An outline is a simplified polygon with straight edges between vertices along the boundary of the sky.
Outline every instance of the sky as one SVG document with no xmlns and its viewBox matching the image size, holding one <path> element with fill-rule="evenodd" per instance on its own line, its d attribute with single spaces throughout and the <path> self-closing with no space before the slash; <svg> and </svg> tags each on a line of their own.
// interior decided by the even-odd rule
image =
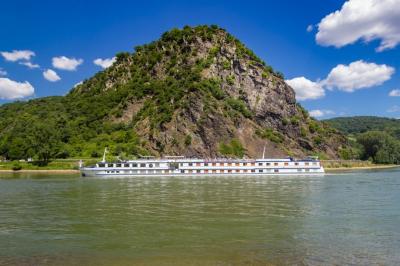
<svg viewBox="0 0 400 266">
<path fill-rule="evenodd" d="M 400 0 L 355 0 L 341 1 L 337 0 L 269 1 L 126 1 L 71 1 L 3 1 L 0 20 L 0 104 L 15 101 L 55 95 L 64 95 L 77 84 L 112 64 L 116 53 L 124 51 L 133 52 L 133 47 L 157 40 L 162 33 L 175 27 L 180 28 L 186 25 L 216 24 L 233 34 L 273 68 L 283 73 L 288 84 L 294 88 L 297 100 L 316 118 L 321 119 L 339 116 L 372 115 L 400 118 Z"/>
</svg>

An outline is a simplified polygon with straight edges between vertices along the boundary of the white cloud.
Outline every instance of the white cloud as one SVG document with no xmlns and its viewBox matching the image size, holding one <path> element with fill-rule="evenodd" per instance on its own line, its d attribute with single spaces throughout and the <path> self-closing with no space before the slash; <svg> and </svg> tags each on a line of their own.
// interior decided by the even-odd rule
<svg viewBox="0 0 400 266">
<path fill-rule="evenodd" d="M 319 118 L 327 115 L 331 115 L 335 114 L 335 112 L 331 110 L 323 110 L 315 109 L 317 110 L 312 110 L 309 112 L 310 116 L 311 116 L 315 118 Z"/>
<path fill-rule="evenodd" d="M 60 80 L 61 80 L 61 79 L 56 72 L 50 69 L 48 69 L 43 72 L 43 74 L 44 78 L 49 81 L 52 82 L 56 82 Z"/>
<path fill-rule="evenodd" d="M 343 4 L 342 8 L 324 17 L 318 25 L 318 32 L 316 36 L 316 40 L 319 45 L 329 46 L 342 47 L 360 40 L 367 42 L 374 40 L 380 40 L 380 44 L 376 51 L 381 51 L 395 47 L 400 41 L 400 4 L 399 0 L 349 0 Z"/>
<path fill-rule="evenodd" d="M 31 69 L 37 68 L 41 67 L 37 64 L 34 64 L 28 61 L 23 61 L 25 62 L 20 62 L 19 64 L 26 66 Z"/>
<path fill-rule="evenodd" d="M 116 61 L 116 57 L 112 57 L 114 58 L 106 58 L 104 59 L 98 58 L 93 61 L 94 64 L 100 66 L 104 69 L 109 67 Z"/>
<path fill-rule="evenodd" d="M 340 90 L 348 92 L 352 92 L 359 89 L 368 88 L 374 86 L 380 85 L 386 81 L 390 79 L 395 70 L 393 67 L 388 66 L 384 64 L 378 65 L 374 63 L 370 63 L 360 60 L 351 63 L 347 65 L 340 64 L 331 70 L 326 79 L 322 81 L 322 85 L 330 89 L 336 88 Z"/>
<path fill-rule="evenodd" d="M 400 106 L 396 105 L 395 105 L 391 107 L 386 111 L 390 113 L 396 112 L 399 112 L 400 110 Z"/>
<path fill-rule="evenodd" d="M 83 59 L 70 58 L 63 56 L 59 56 L 61 57 L 53 57 L 52 60 L 52 64 L 55 68 L 64 70 L 73 71 L 77 69 L 77 67 L 83 63 Z"/>
<path fill-rule="evenodd" d="M 308 32 L 309 32 L 313 31 L 314 27 L 311 23 L 310 25 L 308 25 L 306 29 L 307 31 Z"/>
<path fill-rule="evenodd" d="M 6 76 L 7 74 L 7 72 L 1 68 L 0 69 L 0 76 Z"/>
<path fill-rule="evenodd" d="M 400 95 L 400 89 L 393 89 L 395 90 L 391 90 L 389 93 L 389 96 L 394 97 L 399 97 Z"/>
<path fill-rule="evenodd" d="M 0 99 L 15 99 L 22 98 L 30 96 L 34 94 L 34 87 L 28 82 L 27 81 L 23 82 L 19 82 L 11 80 L 7 78 L 0 78 Z"/>
<path fill-rule="evenodd" d="M 35 53 L 33 51 L 27 50 L 14 50 L 11 52 L 1 52 L 1 55 L 8 61 L 15 62 L 21 60 L 25 60 L 29 61 L 31 58 L 31 57 L 35 56 Z"/>
<path fill-rule="evenodd" d="M 304 77 L 297 77 L 290 80 L 284 80 L 295 90 L 296 94 L 296 99 L 300 101 L 312 99 L 317 99 L 322 97 L 326 94 L 323 88 L 319 82 L 314 82 L 309 80 Z"/>
</svg>

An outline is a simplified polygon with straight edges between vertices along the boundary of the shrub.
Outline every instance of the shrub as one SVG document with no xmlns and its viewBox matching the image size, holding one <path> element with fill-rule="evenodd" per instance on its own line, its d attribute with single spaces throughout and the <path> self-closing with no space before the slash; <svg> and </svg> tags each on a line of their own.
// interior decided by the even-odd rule
<svg viewBox="0 0 400 266">
<path fill-rule="evenodd" d="M 242 145 L 238 139 L 233 139 L 229 142 L 231 143 L 220 143 L 219 146 L 219 152 L 224 155 L 227 156 L 232 156 L 242 158 L 244 155 L 246 150 L 245 149 Z"/>
<path fill-rule="evenodd" d="M 243 101 L 239 99 L 229 98 L 226 101 L 227 105 L 231 107 L 234 110 L 240 113 L 247 118 L 250 118 L 252 115 Z"/>
<path fill-rule="evenodd" d="M 284 138 L 282 134 L 270 128 L 267 128 L 263 130 L 256 130 L 256 135 L 257 135 L 264 139 L 267 139 L 275 143 L 282 143 L 284 140 Z"/>
<path fill-rule="evenodd" d="M 12 170 L 17 171 L 21 170 L 22 168 L 22 167 L 19 162 L 14 162 L 12 166 Z"/>
<path fill-rule="evenodd" d="M 231 65 L 229 61 L 227 60 L 226 59 L 223 63 L 223 67 L 225 70 L 229 70 L 231 67 Z"/>
<path fill-rule="evenodd" d="M 234 77 L 233 75 L 230 75 L 226 77 L 226 80 L 228 84 L 232 86 L 233 84 L 234 86 L 234 80 L 235 82 Z"/>
<path fill-rule="evenodd" d="M 192 139 L 191 135 L 186 135 L 185 140 L 184 142 L 186 146 L 187 146 L 191 145 L 192 141 Z"/>
</svg>

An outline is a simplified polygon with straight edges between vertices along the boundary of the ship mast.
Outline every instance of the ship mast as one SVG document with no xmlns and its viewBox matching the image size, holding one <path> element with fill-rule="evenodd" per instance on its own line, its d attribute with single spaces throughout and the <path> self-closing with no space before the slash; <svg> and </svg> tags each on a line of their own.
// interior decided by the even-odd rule
<svg viewBox="0 0 400 266">
<path fill-rule="evenodd" d="M 263 148 L 262 159 L 265 159 L 265 152 L 266 146 L 265 144 Z"/>
<path fill-rule="evenodd" d="M 107 147 L 105 147 L 103 155 L 102 163 L 103 161 L 103 163 L 106 162 L 106 159 Z"/>
</svg>

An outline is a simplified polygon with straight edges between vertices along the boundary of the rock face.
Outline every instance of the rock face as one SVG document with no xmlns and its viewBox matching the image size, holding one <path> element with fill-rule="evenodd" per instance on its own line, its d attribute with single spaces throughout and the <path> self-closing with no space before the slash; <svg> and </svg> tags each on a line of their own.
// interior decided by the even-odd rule
<svg viewBox="0 0 400 266">
<path fill-rule="evenodd" d="M 117 55 L 117 60 L 112 66 L 77 86 L 65 97 L 57 100 L 57 106 L 51 109 L 54 124 L 60 132 L 62 145 L 66 153 L 75 156 L 99 153 L 107 145 L 116 156 L 122 151 L 128 154 L 177 155 L 208 157 L 226 156 L 231 157 L 259 157 L 266 145 L 266 155 L 271 157 L 319 155 L 335 159 L 347 144 L 344 136 L 328 126 L 309 117 L 308 112 L 297 103 L 293 89 L 285 83 L 282 74 L 276 72 L 261 60 L 238 40 L 224 30 L 214 26 L 199 26 L 172 30 L 163 34 L 159 40 L 146 45 L 135 47 L 135 53 L 121 53 Z M 40 101 L 24 103 L 18 110 L 31 110 L 29 115 L 34 117 L 44 113 L 49 117 L 49 112 L 39 112 L 43 106 L 37 106 Z M 16 107 L 8 106 L 0 114 L 10 114 Z M 7 126 L 9 122 L 0 120 L 0 132 L 2 125 Z M 13 136 L 13 129 L 8 128 L 9 138 Z M 55 100 L 47 99 L 48 106 L 55 103 Z"/>
<path fill-rule="evenodd" d="M 309 154 L 323 154 L 329 157 L 337 157 L 340 149 L 345 146 L 345 138 L 335 131 L 308 116 L 307 112 L 296 102 L 294 90 L 285 83 L 281 75 L 277 74 L 230 34 L 220 28 L 203 26 L 194 28 L 186 27 L 182 30 L 176 29 L 164 34 L 161 40 L 136 49 L 136 53 L 127 55 L 107 71 L 108 77 L 103 90 L 108 91 L 126 84 L 135 77 L 135 71 L 130 71 L 135 64 L 144 64 L 144 68 L 151 77 L 145 81 L 149 87 L 160 82 L 166 86 L 165 82 L 169 80 L 190 79 L 195 81 L 183 84 L 192 88 L 174 88 L 184 93 L 183 97 L 168 100 L 180 102 L 171 110 L 170 118 L 162 123 L 151 124 L 154 117 L 141 115 L 146 108 L 146 101 L 160 103 L 159 94 L 153 92 L 139 97 L 135 97 L 124 107 L 121 116 L 112 118 L 115 122 L 133 123 L 133 130 L 145 141 L 144 148 L 157 155 L 168 154 L 177 154 L 189 156 L 236 156 L 235 151 L 231 154 L 221 151 L 221 145 L 227 144 L 236 139 L 244 149 L 244 155 L 251 157 L 260 156 L 264 145 L 266 145 L 267 156 L 283 156 L 287 155 L 302 156 Z M 84 85 L 73 93 L 82 92 L 82 87 L 90 91 L 91 85 Z M 124 72 L 119 76 L 115 73 Z M 156 61 L 151 61 L 154 56 Z"/>
</svg>

